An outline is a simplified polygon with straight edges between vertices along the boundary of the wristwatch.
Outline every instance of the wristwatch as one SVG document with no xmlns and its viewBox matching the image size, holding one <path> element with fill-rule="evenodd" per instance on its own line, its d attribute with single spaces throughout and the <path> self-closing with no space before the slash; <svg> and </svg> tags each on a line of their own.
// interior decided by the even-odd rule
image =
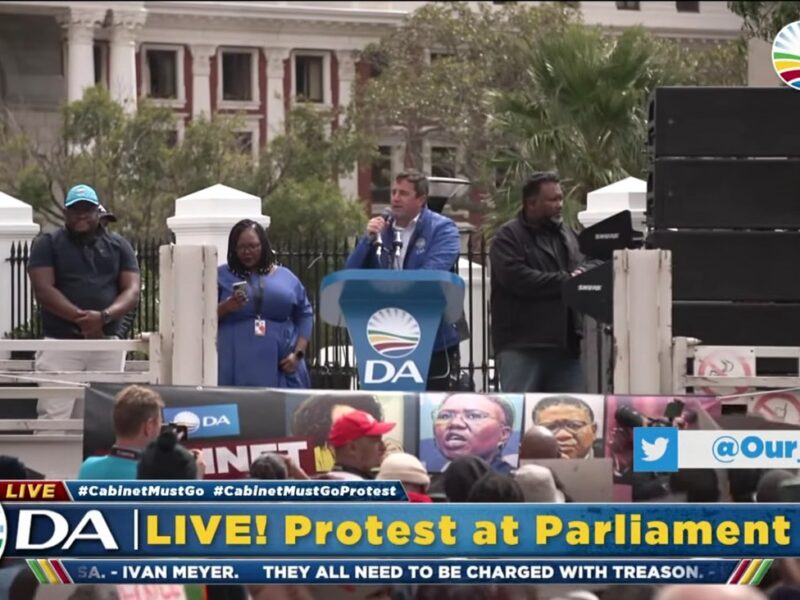
<svg viewBox="0 0 800 600">
<path fill-rule="evenodd" d="M 305 353 L 301 350 L 296 350 L 294 353 L 295 356 L 300 360 L 302 360 L 304 357 Z"/>
<path fill-rule="evenodd" d="M 113 320 L 111 315 L 109 311 L 104 309 L 101 313 L 102 321 L 104 325 L 108 324 Z"/>
</svg>

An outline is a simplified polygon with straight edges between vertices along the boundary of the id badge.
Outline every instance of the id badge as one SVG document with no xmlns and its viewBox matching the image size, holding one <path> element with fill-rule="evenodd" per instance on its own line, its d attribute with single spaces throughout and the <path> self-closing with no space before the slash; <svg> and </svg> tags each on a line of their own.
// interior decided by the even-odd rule
<svg viewBox="0 0 800 600">
<path fill-rule="evenodd" d="M 254 332 L 256 336 L 265 336 L 267 328 L 266 321 L 262 319 L 256 319 L 254 322 Z"/>
</svg>

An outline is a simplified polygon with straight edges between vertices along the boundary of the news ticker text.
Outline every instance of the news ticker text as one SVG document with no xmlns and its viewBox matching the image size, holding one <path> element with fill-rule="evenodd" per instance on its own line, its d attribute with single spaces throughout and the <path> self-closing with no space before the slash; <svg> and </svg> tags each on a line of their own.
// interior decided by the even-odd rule
<svg viewBox="0 0 800 600">
<path fill-rule="evenodd" d="M 459 584 L 591 584 L 686 583 L 758 585 L 772 564 L 772 559 L 722 560 L 717 559 L 618 561 L 596 560 L 473 560 L 455 558 L 444 560 L 273 560 L 133 560 L 28 559 L 28 565 L 41 583 L 60 584 L 190 583 L 205 584 L 252 584 L 379 585 L 404 583 Z"/>
</svg>

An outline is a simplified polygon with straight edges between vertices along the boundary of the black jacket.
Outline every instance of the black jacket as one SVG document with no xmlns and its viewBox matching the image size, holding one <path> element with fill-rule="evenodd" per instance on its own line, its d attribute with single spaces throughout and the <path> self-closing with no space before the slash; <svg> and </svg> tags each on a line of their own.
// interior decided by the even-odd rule
<svg viewBox="0 0 800 600">
<path fill-rule="evenodd" d="M 581 323 L 578 315 L 562 302 L 562 284 L 570 278 L 573 271 L 583 263 L 576 235 L 568 226 L 549 223 L 538 225 L 528 224 L 520 213 L 516 218 L 504 224 L 494 237 L 490 251 L 491 269 L 491 297 L 492 339 L 495 352 L 510 349 L 533 348 L 562 348 L 577 353 L 581 332 Z"/>
</svg>

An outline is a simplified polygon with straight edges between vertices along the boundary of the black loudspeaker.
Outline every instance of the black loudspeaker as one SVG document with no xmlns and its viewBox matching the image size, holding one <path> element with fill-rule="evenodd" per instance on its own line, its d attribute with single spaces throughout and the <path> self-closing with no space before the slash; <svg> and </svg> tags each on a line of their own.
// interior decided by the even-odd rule
<svg viewBox="0 0 800 600">
<path fill-rule="evenodd" d="M 800 157 L 800 93 L 784 86 L 771 88 L 659 87 L 654 93 L 649 106 L 649 144 L 654 157 Z"/>
<path fill-rule="evenodd" d="M 800 255 L 800 232 L 668 231 L 657 231 L 648 238 L 648 246 L 672 250 L 673 298 L 677 300 L 764 301 L 800 301 L 800 279 L 797 275 L 797 260 Z"/>
<path fill-rule="evenodd" d="M 648 225 L 655 229 L 677 228 L 774 229 L 800 229 L 800 159 L 779 160 L 771 159 L 723 159 L 715 160 L 693 159 L 657 159 L 648 179 Z"/>
<path fill-rule="evenodd" d="M 694 302 L 674 301 L 673 306 L 673 334 L 677 336 L 697 337 L 706 345 L 780 346 L 796 346 L 800 327 L 800 303 L 770 303 Z"/>
</svg>

